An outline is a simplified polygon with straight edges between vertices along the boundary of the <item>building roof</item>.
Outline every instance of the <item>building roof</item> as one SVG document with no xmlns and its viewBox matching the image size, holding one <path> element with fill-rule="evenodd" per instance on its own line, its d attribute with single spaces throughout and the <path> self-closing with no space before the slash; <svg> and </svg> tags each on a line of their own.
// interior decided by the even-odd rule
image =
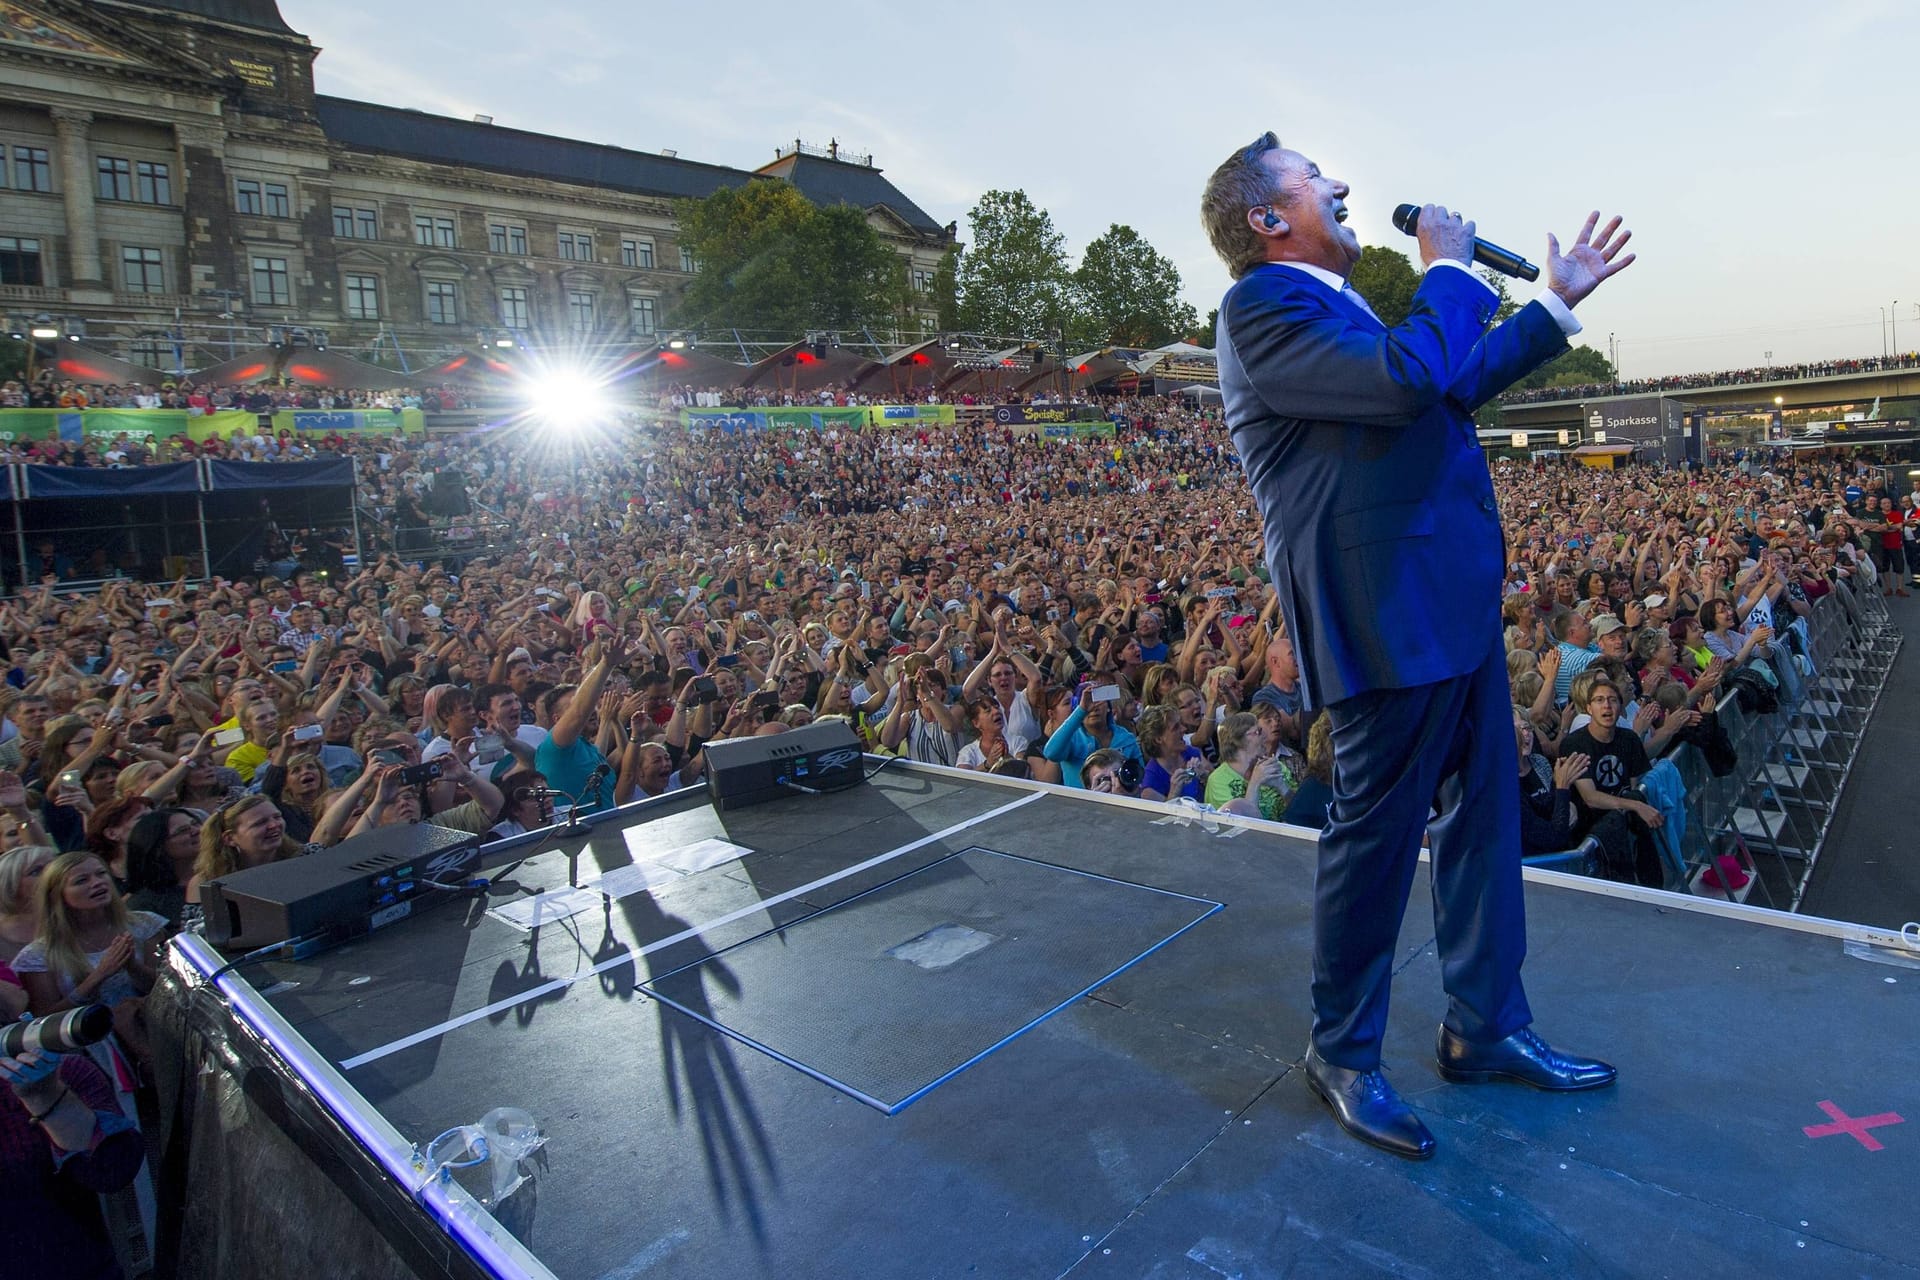
<svg viewBox="0 0 1920 1280">
<path fill-rule="evenodd" d="M 944 228 L 910 200 L 876 168 L 803 155 L 795 157 L 789 180 L 816 205 L 843 203 L 863 209 L 885 206 L 915 230 L 932 233 L 942 232 Z"/>
<path fill-rule="evenodd" d="M 173 12 L 206 18 L 230 24 L 281 33 L 294 34 L 279 12 L 276 0 L 117 0 L 128 7 Z"/>
<path fill-rule="evenodd" d="M 702 198 L 721 188 L 744 185 L 756 176 L 750 171 L 346 99 L 320 95 L 314 100 L 323 130 L 330 139 L 351 149 L 672 198 Z M 802 156 L 790 179 L 798 190 L 817 205 L 844 203 L 867 209 L 883 205 L 919 232 L 940 233 L 943 228 L 873 168 Z"/>
</svg>

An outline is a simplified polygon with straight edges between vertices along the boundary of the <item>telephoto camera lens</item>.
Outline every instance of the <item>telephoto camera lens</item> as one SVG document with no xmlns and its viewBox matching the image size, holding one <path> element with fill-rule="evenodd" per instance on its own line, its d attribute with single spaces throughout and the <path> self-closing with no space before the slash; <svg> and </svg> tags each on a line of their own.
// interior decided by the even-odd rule
<svg viewBox="0 0 1920 1280">
<path fill-rule="evenodd" d="M 78 1052 L 103 1039 L 113 1031 L 111 1008 L 102 1004 L 92 1004 L 28 1022 L 18 1022 L 0 1026 L 0 1057 L 18 1057 L 31 1048 L 64 1054 Z"/>
</svg>

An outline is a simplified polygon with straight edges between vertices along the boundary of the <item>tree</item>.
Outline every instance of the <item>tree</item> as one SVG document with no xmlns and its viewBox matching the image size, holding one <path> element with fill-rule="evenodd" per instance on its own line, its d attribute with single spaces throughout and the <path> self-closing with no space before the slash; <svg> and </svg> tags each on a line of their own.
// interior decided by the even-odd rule
<svg viewBox="0 0 1920 1280">
<path fill-rule="evenodd" d="M 1479 277 L 1496 295 L 1498 301 L 1491 323 L 1495 325 L 1502 323 L 1519 309 L 1519 305 L 1513 298 L 1505 275 L 1486 268 L 1481 268 L 1476 273 Z"/>
<path fill-rule="evenodd" d="M 1606 357 L 1595 349 L 1584 345 L 1575 345 L 1529 374 L 1515 385 L 1518 389 L 1612 383 L 1616 375 Z"/>
<path fill-rule="evenodd" d="M 970 213 L 971 247 L 959 260 L 957 272 L 959 329 L 1008 338 L 1043 338 L 1064 327 L 1068 317 L 1069 278 L 1062 235 L 1055 229 L 1047 212 L 1034 205 L 1023 190 L 986 192 Z"/>
<path fill-rule="evenodd" d="M 1156 347 L 1187 336 L 1199 325 L 1194 308 L 1180 298 L 1181 281 L 1178 269 L 1129 226 L 1115 224 L 1088 245 L 1073 276 L 1074 319 L 1071 336 L 1076 344 Z"/>
<path fill-rule="evenodd" d="M 1410 311 L 1413 297 L 1419 286 L 1420 277 L 1405 254 L 1376 246 L 1367 246 L 1351 274 L 1349 283 L 1360 294 L 1383 323 L 1391 328 L 1404 323 Z"/>
<path fill-rule="evenodd" d="M 700 266 L 671 317 L 680 327 L 751 329 L 798 337 L 807 330 L 852 330 L 894 322 L 906 303 L 905 265 L 869 226 L 861 209 L 844 205 L 817 208 L 786 181 L 756 180 L 743 187 L 723 188 L 702 199 L 676 202 L 681 247 L 689 249 Z"/>
<path fill-rule="evenodd" d="M 0 334 L 0 380 L 25 382 L 29 359 L 29 347 L 26 339 L 17 340 Z"/>
<path fill-rule="evenodd" d="M 936 327 L 943 332 L 952 332 L 961 329 L 958 272 L 961 254 L 957 247 L 949 247 L 936 266 L 933 277 L 932 294 L 936 311 Z"/>
<path fill-rule="evenodd" d="M 1208 313 L 1204 327 L 1197 329 L 1193 338 L 1194 344 L 1208 348 L 1217 348 L 1217 327 L 1219 312 L 1219 308 L 1212 308 Z"/>
</svg>

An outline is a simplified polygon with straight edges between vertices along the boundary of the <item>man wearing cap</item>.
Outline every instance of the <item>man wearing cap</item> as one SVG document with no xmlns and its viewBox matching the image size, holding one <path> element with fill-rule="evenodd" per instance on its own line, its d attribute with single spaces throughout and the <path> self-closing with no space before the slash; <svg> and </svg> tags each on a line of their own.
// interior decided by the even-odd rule
<svg viewBox="0 0 1920 1280">
<path fill-rule="evenodd" d="M 1591 624 L 1591 633 L 1598 650 L 1591 660 L 1626 660 L 1629 655 L 1629 632 L 1625 623 L 1612 613 L 1604 612 Z"/>
</svg>

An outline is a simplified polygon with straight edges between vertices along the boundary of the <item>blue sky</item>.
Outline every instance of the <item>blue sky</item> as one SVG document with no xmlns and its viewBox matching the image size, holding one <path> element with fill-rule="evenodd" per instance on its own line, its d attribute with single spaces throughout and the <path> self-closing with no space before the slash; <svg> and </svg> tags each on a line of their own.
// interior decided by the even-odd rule
<svg viewBox="0 0 1920 1280">
<path fill-rule="evenodd" d="M 751 168 L 795 137 L 872 153 L 891 179 L 939 221 L 960 220 L 983 190 L 1020 187 L 1051 213 L 1073 254 L 1115 221 L 1130 224 L 1180 267 L 1189 298 L 1204 315 L 1228 284 L 1197 223 L 1198 192 L 1215 163 L 1268 127 L 1355 188 L 1349 203 L 1363 242 L 1413 248 L 1387 221 L 1395 203 L 1432 200 L 1463 209 L 1489 238 L 1540 262 L 1549 228 L 1567 239 L 1592 207 L 1625 213 L 1641 260 L 1580 307 L 1585 341 L 1604 351 L 1615 336 L 1626 376 L 1733 367 L 1881 352 L 1892 306 L 1901 348 L 1920 350 L 1920 176 L 1911 54 L 1920 46 L 1920 7 L 1907 0 L 1621 3 L 1566 11 L 1528 4 L 1215 5 L 1016 3 L 635 4 L 629 1 L 280 0 L 284 17 L 323 49 L 316 71 L 321 91 L 454 115 L 491 114 L 499 124 Z"/>
</svg>

